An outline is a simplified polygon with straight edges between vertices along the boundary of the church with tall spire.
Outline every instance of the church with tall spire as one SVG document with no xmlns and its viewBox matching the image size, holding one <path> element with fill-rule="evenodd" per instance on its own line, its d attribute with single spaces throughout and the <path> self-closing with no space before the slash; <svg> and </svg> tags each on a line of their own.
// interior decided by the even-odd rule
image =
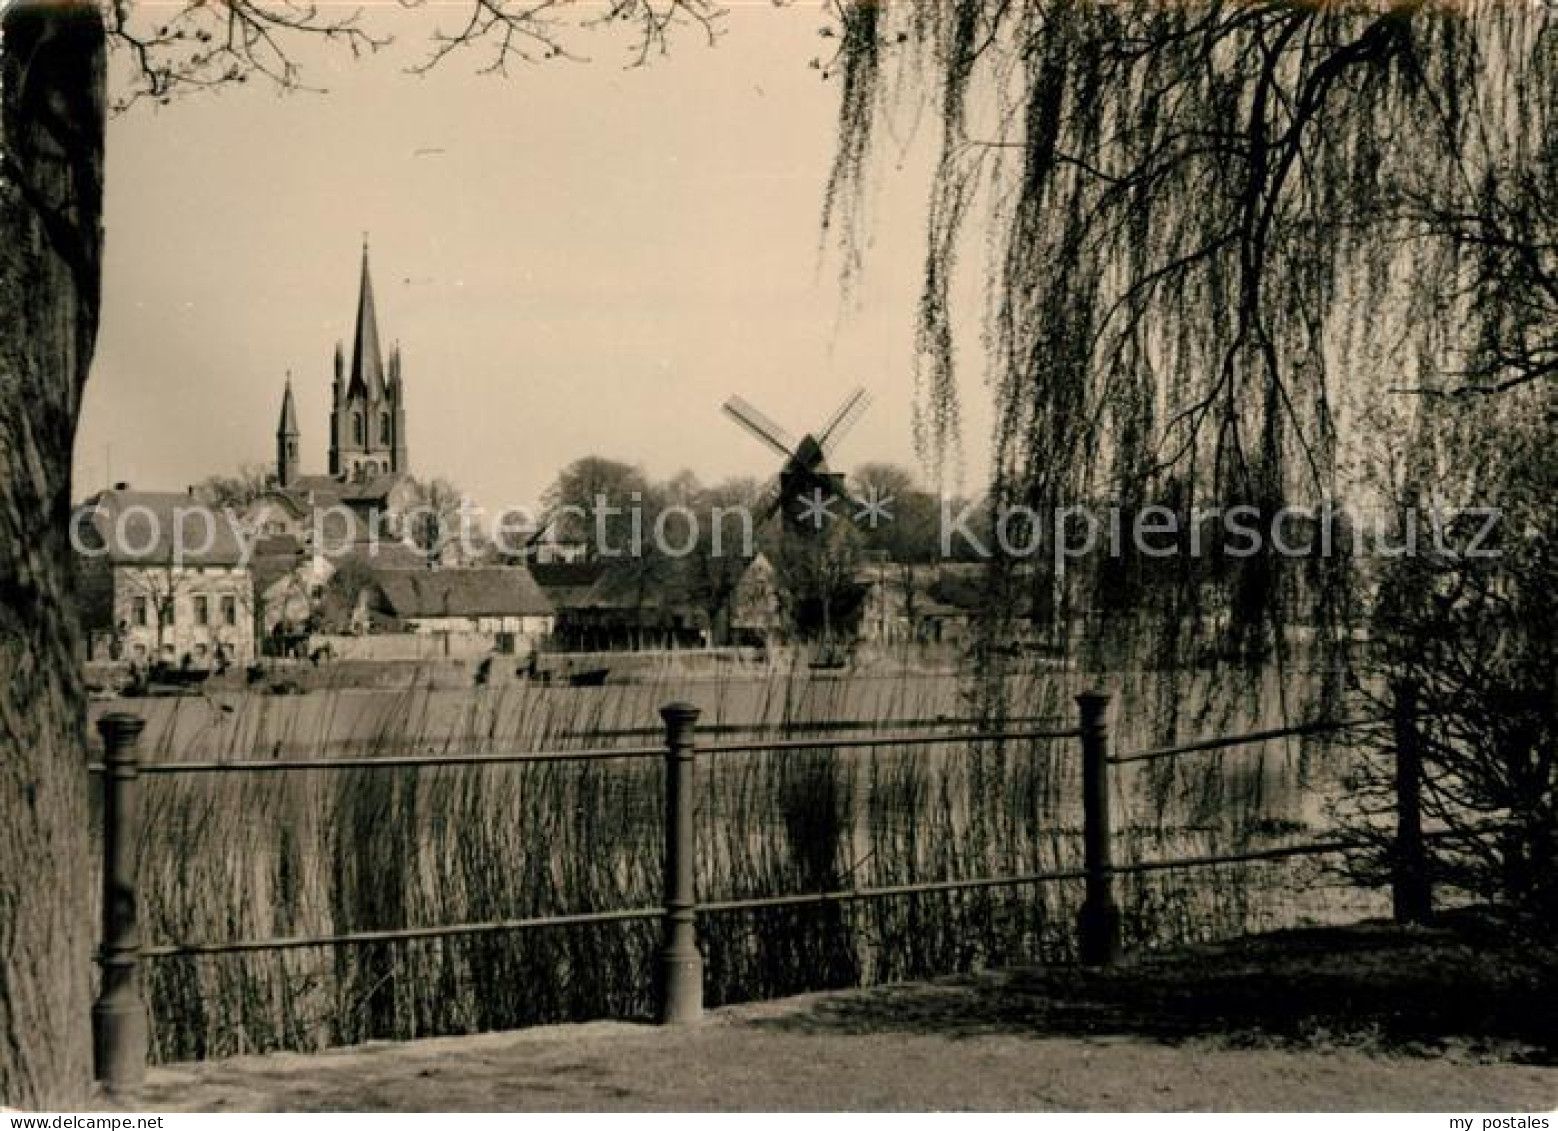
<svg viewBox="0 0 1558 1131">
<path fill-rule="evenodd" d="M 368 484 L 387 476 L 403 476 L 409 472 L 401 359 L 398 343 L 386 355 L 381 346 L 366 237 L 363 242 L 357 309 L 349 363 L 342 343 L 337 343 L 334 356 L 328 461 L 329 478 L 340 484 Z M 302 485 L 299 467 L 300 434 L 289 373 L 284 392 L 277 434 L 276 482 L 283 490 Z"/>
<path fill-rule="evenodd" d="M 386 359 L 381 351 L 367 245 L 364 240 L 356 320 L 349 370 L 345 366 L 342 345 L 337 343 L 334 362 L 329 471 L 332 476 L 349 482 L 363 482 L 391 472 L 408 472 L 399 349 L 394 346 Z"/>
</svg>

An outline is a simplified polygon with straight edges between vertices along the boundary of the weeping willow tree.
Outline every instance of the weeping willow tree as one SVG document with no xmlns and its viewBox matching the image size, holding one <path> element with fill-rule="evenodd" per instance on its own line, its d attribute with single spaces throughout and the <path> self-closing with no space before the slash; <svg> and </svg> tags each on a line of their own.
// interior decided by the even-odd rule
<svg viewBox="0 0 1558 1131">
<path fill-rule="evenodd" d="M 1280 658 L 1296 619 L 1318 627 L 1320 638 L 1343 638 L 1360 574 L 1340 543 L 1297 555 L 1272 544 L 1281 512 L 1333 500 L 1367 509 L 1373 501 L 1354 470 L 1362 453 L 1407 432 L 1418 405 L 1445 398 L 1545 395 L 1558 365 L 1558 156 L 1558 15 L 1534 5 L 1333 5 L 975 0 L 921 6 L 857 0 L 839 9 L 840 135 L 824 221 L 844 250 L 846 281 L 860 268 L 865 201 L 882 132 L 897 115 L 929 112 L 940 123 L 918 315 L 917 416 L 926 459 L 942 462 L 959 437 L 954 288 L 961 253 L 972 244 L 989 256 L 983 336 L 996 412 L 991 504 L 1047 516 L 1072 505 L 1117 507 L 1126 531 L 1151 506 L 1177 515 L 1177 551 L 1166 565 L 1128 536 L 1078 562 L 995 553 L 992 586 L 1026 588 L 1049 629 L 1096 663 Z M 1193 550 L 1193 528 L 1238 506 L 1263 535 L 1258 553 Z M 1362 427 L 1384 398 L 1400 430 L 1384 437 Z"/>
</svg>

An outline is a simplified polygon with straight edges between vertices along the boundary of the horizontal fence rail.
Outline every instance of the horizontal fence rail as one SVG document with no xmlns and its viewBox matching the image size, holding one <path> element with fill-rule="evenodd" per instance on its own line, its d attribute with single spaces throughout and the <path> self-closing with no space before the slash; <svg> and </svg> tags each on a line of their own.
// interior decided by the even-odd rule
<svg viewBox="0 0 1558 1131">
<path fill-rule="evenodd" d="M 436 768 L 583 761 L 629 760 L 664 757 L 664 746 L 648 747 L 613 747 L 579 750 L 539 751 L 484 755 L 400 755 L 376 757 L 169 762 L 143 764 L 142 774 L 168 775 L 239 772 L 362 770 L 429 767 Z M 829 739 L 783 739 L 713 744 L 699 747 L 700 753 L 715 754 L 834 750 L 892 747 L 932 747 L 954 742 L 992 742 L 1074 738 L 1080 733 L 1074 730 L 1045 730 L 1041 731 L 990 731 L 970 734 L 928 735 L 919 734 L 901 735 L 892 734 Z"/>
<path fill-rule="evenodd" d="M 838 750 L 858 748 L 903 747 L 932 747 L 954 742 L 975 743 L 984 742 L 1041 740 L 1075 738 L 1081 733 L 1077 730 L 1047 730 L 1012 731 L 992 730 L 973 733 L 929 736 L 923 735 L 892 735 L 864 736 L 839 739 L 781 739 L 761 741 L 718 743 L 698 746 L 700 753 L 715 754 L 774 752 L 790 750 Z"/>
<path fill-rule="evenodd" d="M 476 766 L 606 760 L 626 760 L 664 756 L 663 746 L 607 747 L 567 750 L 499 752 L 484 754 L 438 754 L 366 756 L 331 758 L 291 758 L 176 761 L 140 763 L 140 774 L 163 775 L 313 771 L 378 770 L 404 768 Z M 99 774 L 106 769 L 106 763 L 89 764 L 89 770 Z"/>
<path fill-rule="evenodd" d="M 881 719 L 853 719 L 849 720 L 784 720 L 765 722 L 701 724 L 698 728 L 699 735 L 783 733 L 824 733 L 877 729 L 883 725 Z M 895 720 L 890 724 L 901 731 L 966 726 L 988 727 L 992 720 L 983 717 L 938 715 L 924 718 Z M 559 732 L 558 738 L 633 738 L 656 737 L 663 735 L 664 727 L 634 727 L 592 730 L 574 730 Z M 998 721 L 1011 726 L 1021 726 L 1064 722 L 1067 716 L 1057 714 L 1004 716 Z"/>
<path fill-rule="evenodd" d="M 1314 736 L 1384 724 L 1391 721 L 1389 716 L 1313 722 L 1231 736 L 1222 736 L 1176 745 L 1148 749 L 1110 756 L 1109 763 L 1116 765 L 1167 759 L 1194 753 L 1251 745 L 1284 738 Z"/>
<path fill-rule="evenodd" d="M 151 775 L 366 770 L 408 768 L 438 768 L 585 761 L 628 760 L 664 757 L 665 746 L 658 745 L 464 754 L 423 754 L 318 758 L 281 758 L 147 762 L 139 764 L 139 774 Z M 969 733 L 925 734 L 887 734 L 825 739 L 793 738 L 720 743 L 699 746 L 701 753 L 748 753 L 793 750 L 825 750 L 901 746 L 938 746 L 953 742 L 1016 741 L 1075 738 L 1080 733 L 1074 729 L 990 730 Z M 97 775 L 106 771 L 106 763 L 89 763 L 88 770 Z"/>
<path fill-rule="evenodd" d="M 765 728 L 730 723 L 699 728 L 697 707 L 673 703 L 662 709 L 663 728 L 594 732 L 593 738 L 663 736 L 662 744 L 482 753 L 141 762 L 135 753 L 143 722 L 129 713 L 111 713 L 98 722 L 106 757 L 91 768 L 102 775 L 104 788 L 102 992 L 93 1012 L 96 1072 L 111 1094 L 135 1095 L 146 1070 L 148 1020 L 139 976 L 142 961 L 424 941 L 559 928 L 659 920 L 663 924 L 656 997 L 662 1023 L 681 1023 L 701 1016 L 703 966 L 697 931 L 698 916 L 826 905 L 1080 881 L 1086 888 L 1077 923 L 1078 951 L 1084 964 L 1109 964 L 1120 956 L 1120 915 L 1115 903 L 1114 880 L 1128 875 L 1350 852 L 1371 846 L 1366 838 L 1342 837 L 1233 852 L 1116 864 L 1112 858 L 1109 770 L 1114 767 L 1288 738 L 1336 733 L 1394 721 L 1398 747 L 1397 834 L 1392 850 L 1394 904 L 1402 921 L 1420 921 L 1429 912 L 1424 843 L 1446 833 L 1422 831 L 1420 813 L 1421 768 L 1412 757 L 1412 702 L 1400 700 L 1394 717 L 1325 720 L 1118 754 L 1111 753 L 1110 696 L 1099 691 L 1079 694 L 1076 726 L 1056 727 L 1057 715 L 1007 716 L 999 729 L 976 717 L 873 722 L 874 732 L 854 720 L 807 726 L 814 733 L 839 737 L 795 737 L 793 724 L 783 736 L 699 743 L 699 736 L 762 733 Z M 660 906 L 586 911 L 467 923 L 350 931 L 335 934 L 142 945 L 137 926 L 138 786 L 139 776 L 473 767 L 662 758 L 665 765 L 665 841 L 663 899 Z M 695 880 L 695 779 L 700 755 L 892 748 L 929 749 L 953 743 L 1044 742 L 1078 739 L 1082 755 L 1083 864 L 1078 868 L 699 902 Z"/>
<path fill-rule="evenodd" d="M 212 943 L 167 944 L 141 948 L 140 957 L 148 959 L 211 956 L 239 953 L 306 949 L 344 945 L 363 945 L 417 941 L 500 933 L 514 933 L 541 928 L 595 925 L 661 918 L 664 908 L 654 907 L 568 914 L 434 926 L 346 932 L 332 935 L 284 937 Z"/>
</svg>

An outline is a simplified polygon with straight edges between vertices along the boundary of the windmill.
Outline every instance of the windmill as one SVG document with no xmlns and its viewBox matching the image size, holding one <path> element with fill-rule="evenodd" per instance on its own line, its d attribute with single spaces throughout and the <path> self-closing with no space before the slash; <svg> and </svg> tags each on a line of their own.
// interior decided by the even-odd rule
<svg viewBox="0 0 1558 1131">
<path fill-rule="evenodd" d="M 844 489 L 844 475 L 829 471 L 826 461 L 869 405 L 869 395 L 863 387 L 854 390 L 816 433 L 806 434 L 798 443 L 792 435 L 740 396 L 733 396 L 722 406 L 724 412 L 786 461 L 779 472 L 777 489 L 757 513 L 757 525 L 765 523 L 776 511 L 782 509 L 787 529 L 800 534 L 819 534 L 828 518 L 842 517 L 847 510 L 860 508 Z M 835 503 L 841 504 L 839 512 L 831 509 Z"/>
</svg>

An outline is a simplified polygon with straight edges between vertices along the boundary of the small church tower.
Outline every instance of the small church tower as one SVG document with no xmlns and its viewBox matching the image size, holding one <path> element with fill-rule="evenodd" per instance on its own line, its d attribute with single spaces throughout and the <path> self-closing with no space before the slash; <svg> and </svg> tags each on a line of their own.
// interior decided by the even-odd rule
<svg viewBox="0 0 1558 1131">
<path fill-rule="evenodd" d="M 410 472 L 406 446 L 405 410 L 401 374 L 401 355 L 398 341 L 392 348 L 389 360 L 389 372 L 388 395 L 393 408 L 392 431 L 393 442 L 392 453 L 392 467 L 396 472 L 405 474 Z"/>
<path fill-rule="evenodd" d="M 299 467 L 299 444 L 300 436 L 291 382 L 290 370 L 287 377 L 276 437 L 277 443 L 276 477 L 279 486 L 284 489 L 293 485 L 297 478 Z"/>
<path fill-rule="evenodd" d="M 400 357 L 398 347 L 390 354 L 387 374 L 379 339 L 366 239 L 363 248 L 357 316 L 349 371 L 340 344 L 336 348 L 332 393 L 330 475 L 350 482 L 364 482 L 389 473 L 405 473 L 408 469 L 406 450 Z"/>
</svg>

